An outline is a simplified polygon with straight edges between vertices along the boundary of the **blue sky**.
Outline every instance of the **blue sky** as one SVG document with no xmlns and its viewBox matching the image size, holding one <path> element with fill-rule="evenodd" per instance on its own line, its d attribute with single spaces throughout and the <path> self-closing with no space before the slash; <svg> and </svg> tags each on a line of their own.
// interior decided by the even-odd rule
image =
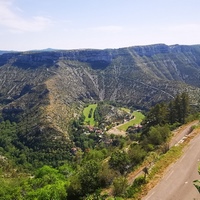
<svg viewBox="0 0 200 200">
<path fill-rule="evenodd" d="M 97 49 L 114 48 L 161 43 L 170 44 L 200 44 L 200 0 L 0 0 L 0 50 L 25 50 L 50 48 L 63 49 L 72 49 L 93 48 Z"/>
</svg>

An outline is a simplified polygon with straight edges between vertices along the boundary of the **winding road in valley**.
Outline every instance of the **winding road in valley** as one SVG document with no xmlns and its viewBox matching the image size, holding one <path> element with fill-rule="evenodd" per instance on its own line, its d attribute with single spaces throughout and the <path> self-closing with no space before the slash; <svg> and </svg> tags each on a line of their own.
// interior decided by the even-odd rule
<svg viewBox="0 0 200 200">
<path fill-rule="evenodd" d="M 200 177 L 198 173 L 198 165 L 200 162 L 200 133 L 194 137 L 189 143 L 187 148 L 186 148 L 184 153 L 180 159 L 175 163 L 171 165 L 170 166 L 162 179 L 153 189 L 148 192 L 147 196 L 141 199 L 144 200 L 200 200 L 200 195 L 197 190 L 193 185 L 193 181 L 197 179 L 200 179 Z"/>
</svg>

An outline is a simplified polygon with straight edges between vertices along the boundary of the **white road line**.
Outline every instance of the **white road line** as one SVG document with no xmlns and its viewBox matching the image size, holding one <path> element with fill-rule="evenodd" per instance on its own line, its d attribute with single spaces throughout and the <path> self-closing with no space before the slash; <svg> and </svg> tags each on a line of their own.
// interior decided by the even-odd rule
<svg viewBox="0 0 200 200">
<path fill-rule="evenodd" d="M 168 176 L 167 176 L 166 180 L 168 180 L 170 176 L 171 176 L 174 171 L 172 170 Z"/>
<path fill-rule="evenodd" d="M 195 144 L 192 144 L 189 146 L 189 150 L 193 148 Z"/>
<path fill-rule="evenodd" d="M 151 196 L 150 194 L 149 197 L 146 198 L 146 200 L 147 200 L 156 192 L 152 192 Z"/>
<path fill-rule="evenodd" d="M 183 162 L 181 161 L 185 158 L 185 154 L 184 154 L 179 161 L 179 162 Z"/>
</svg>

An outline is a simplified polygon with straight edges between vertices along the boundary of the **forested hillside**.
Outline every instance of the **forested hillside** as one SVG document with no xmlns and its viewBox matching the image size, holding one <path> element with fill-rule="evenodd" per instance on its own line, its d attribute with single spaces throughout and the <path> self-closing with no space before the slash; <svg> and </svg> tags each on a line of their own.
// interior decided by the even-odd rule
<svg viewBox="0 0 200 200">
<path fill-rule="evenodd" d="M 133 170 L 144 161 L 151 151 L 160 151 L 165 153 L 168 149 L 166 144 L 171 134 L 171 130 L 192 119 L 198 118 L 200 86 L 200 45 L 189 46 L 179 45 L 168 46 L 163 44 L 140 46 L 117 49 L 93 50 L 62 50 L 15 52 L 0 52 L 0 141 L 1 183 L 5 186 L 2 190 L 2 196 L 8 195 L 5 199 L 12 199 L 11 194 L 23 199 L 49 199 L 55 195 L 53 199 L 80 199 L 94 193 L 98 196 L 101 189 L 113 185 L 117 196 L 126 196 L 127 188 L 120 192 L 115 190 L 125 180 L 123 176 Z M 118 130 L 117 126 L 133 119 L 133 111 L 140 112 L 146 116 L 142 123 L 128 127 L 124 130 Z M 109 130 L 113 127 L 124 134 L 108 134 Z M 48 174 L 48 170 L 52 172 L 52 177 Z M 51 192 L 51 197 L 47 196 Z"/>
<path fill-rule="evenodd" d="M 98 116 L 95 120 L 96 127 L 88 125 L 85 120 L 86 114 L 90 118 L 91 112 L 85 113 L 79 118 L 75 120 L 71 123 L 70 138 L 76 146 L 70 149 L 70 157 L 63 158 L 61 163 L 60 158 L 62 151 L 57 153 L 57 157 L 50 163 L 48 157 L 53 149 L 49 149 L 49 154 L 40 152 L 36 153 L 31 148 L 27 148 L 20 140 L 20 132 L 18 129 L 18 124 L 7 121 L 2 121 L 0 125 L 0 142 L 1 146 L 0 153 L 1 175 L 0 182 L 2 186 L 0 190 L 0 199 L 43 199 L 47 200 L 54 199 L 83 199 L 87 200 L 92 199 L 110 199 L 114 196 L 120 199 L 137 198 L 141 186 L 147 182 L 146 177 L 148 173 L 148 168 L 144 169 L 145 174 L 134 181 L 130 184 L 128 181 L 129 174 L 138 168 L 142 163 L 146 162 L 151 163 L 160 156 L 164 155 L 169 149 L 168 143 L 172 135 L 171 130 L 188 121 L 199 118 L 196 110 L 191 107 L 188 94 L 182 93 L 169 102 L 157 104 L 146 113 L 146 117 L 142 123 L 142 128 L 138 129 L 138 126 L 133 126 L 134 132 L 127 131 L 126 137 L 115 135 L 108 135 L 106 131 L 108 127 L 112 127 L 119 118 L 111 118 L 113 112 L 119 113 L 118 109 L 123 111 L 120 116 L 127 119 L 127 114 L 124 113 L 124 109 L 102 102 L 94 107 L 94 113 L 98 111 Z M 108 192 L 104 189 L 109 188 Z"/>
</svg>

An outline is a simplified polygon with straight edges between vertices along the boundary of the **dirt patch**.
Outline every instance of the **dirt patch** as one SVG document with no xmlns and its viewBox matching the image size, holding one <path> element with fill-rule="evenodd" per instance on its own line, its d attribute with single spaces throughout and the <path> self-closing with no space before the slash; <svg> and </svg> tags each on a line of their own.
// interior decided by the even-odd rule
<svg viewBox="0 0 200 200">
<path fill-rule="evenodd" d="M 108 134 L 120 135 L 125 137 L 126 136 L 126 132 L 118 129 L 117 127 L 114 127 L 107 131 Z"/>
</svg>

